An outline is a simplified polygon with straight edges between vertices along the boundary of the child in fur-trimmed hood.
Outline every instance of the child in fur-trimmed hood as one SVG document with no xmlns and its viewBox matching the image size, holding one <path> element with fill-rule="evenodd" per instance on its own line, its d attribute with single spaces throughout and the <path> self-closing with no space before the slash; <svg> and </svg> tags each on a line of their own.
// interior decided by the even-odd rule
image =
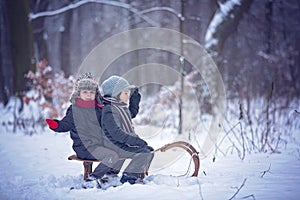
<svg viewBox="0 0 300 200">
<path fill-rule="evenodd" d="M 61 120 L 53 119 L 46 119 L 49 128 L 56 132 L 65 132 L 70 131 L 70 136 L 73 141 L 72 149 L 76 152 L 78 158 L 83 159 L 96 160 L 100 160 L 102 161 L 95 169 L 91 175 L 92 179 L 101 179 L 104 175 L 113 173 L 118 174 L 119 171 L 114 171 L 113 166 L 119 159 L 117 153 L 110 149 L 103 147 L 103 138 L 105 137 L 101 128 L 101 124 L 102 106 L 100 101 L 95 99 L 99 96 L 98 84 L 90 73 L 85 73 L 78 78 L 74 86 L 74 90 L 70 100 L 72 104 L 67 110 L 66 115 Z"/>
</svg>

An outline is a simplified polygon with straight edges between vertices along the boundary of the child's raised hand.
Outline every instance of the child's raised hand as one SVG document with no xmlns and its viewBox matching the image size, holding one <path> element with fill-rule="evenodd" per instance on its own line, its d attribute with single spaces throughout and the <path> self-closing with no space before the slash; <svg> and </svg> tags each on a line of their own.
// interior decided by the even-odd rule
<svg viewBox="0 0 300 200">
<path fill-rule="evenodd" d="M 55 129 L 58 128 L 58 122 L 54 120 L 50 119 L 48 119 L 47 117 L 46 122 L 51 129 Z"/>
<path fill-rule="evenodd" d="M 141 95 L 140 95 L 138 87 L 134 87 L 136 88 L 131 89 L 131 92 L 130 101 L 139 101 L 137 102 L 138 104 L 141 98 Z"/>
</svg>

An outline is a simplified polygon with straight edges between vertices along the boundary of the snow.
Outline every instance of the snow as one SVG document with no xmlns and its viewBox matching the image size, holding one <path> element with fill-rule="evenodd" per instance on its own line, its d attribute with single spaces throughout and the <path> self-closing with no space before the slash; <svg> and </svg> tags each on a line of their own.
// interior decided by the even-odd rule
<svg viewBox="0 0 300 200">
<path fill-rule="evenodd" d="M 42 111 L 34 104 L 25 104 L 21 113 L 16 112 L 21 107 L 20 99 L 12 98 L 6 106 L 0 105 L 0 155 L 2 159 L 0 174 L 0 199 L 6 200 L 41 199 L 104 199 L 111 200 L 120 199 L 124 200 L 135 199 L 151 200 L 156 199 L 162 200 L 177 199 L 189 200 L 200 199 L 251 199 L 298 199 L 300 192 L 300 148 L 299 115 L 292 108 L 297 107 L 298 101 L 293 103 L 289 112 L 279 112 L 277 118 L 291 119 L 291 124 L 284 126 L 277 124 L 272 124 L 273 128 L 285 134 L 280 135 L 281 141 L 285 141 L 284 145 L 279 145 L 279 153 L 273 153 L 269 150 L 265 153 L 256 153 L 245 147 L 245 155 L 241 156 L 239 154 L 243 147 L 233 138 L 237 137 L 232 132 L 224 133 L 226 137 L 220 136 L 217 149 L 201 158 L 198 177 L 189 177 L 194 169 L 190 156 L 185 152 L 179 149 L 172 149 L 168 151 L 155 153 L 145 185 L 131 185 L 127 183 L 115 188 L 111 187 L 106 190 L 96 189 L 69 190 L 72 187 L 80 185 L 83 181 L 83 167 L 81 162 L 67 160 L 67 157 L 74 153 L 71 147 L 72 143 L 68 133 L 55 133 L 47 128 L 43 128 L 33 123 L 33 116 L 41 115 Z M 177 130 L 173 127 L 164 127 L 145 125 L 135 125 L 136 132 L 156 149 L 170 142 L 180 140 L 187 136 L 176 137 Z M 201 130 L 197 131 L 198 135 L 190 138 L 197 138 L 198 142 L 194 140 L 189 141 L 196 149 L 200 151 L 201 142 L 205 137 L 206 126 L 211 120 L 209 116 L 203 115 L 201 123 Z M 236 117 L 230 116 L 227 130 L 231 129 L 236 122 Z M 23 126 L 14 124 L 15 118 L 28 123 Z M 262 101 L 257 100 L 254 109 L 261 109 Z M 232 110 L 237 106 L 233 101 L 228 110 Z M 253 110 L 253 116 L 258 115 L 262 112 Z M 262 124 L 255 123 L 254 127 L 263 128 Z M 171 116 L 173 109 L 169 108 Z M 245 125 L 244 131 L 249 131 Z M 190 124 L 194 120 L 190 118 Z M 176 111 L 172 114 L 177 116 Z"/>
<path fill-rule="evenodd" d="M 81 163 L 76 161 L 68 161 L 67 157 L 73 153 L 71 146 L 71 140 L 68 133 L 62 134 L 56 134 L 47 130 L 42 134 L 36 134 L 32 136 L 25 135 L 22 133 L 13 134 L 5 133 L 0 133 L 0 155 L 3 159 L 1 164 L 0 179 L 0 199 L 105 199 L 120 199 L 124 200 L 135 199 L 158 199 L 162 200 L 177 199 L 228 199 L 233 196 L 244 181 L 245 183 L 236 196 L 237 199 L 249 196 L 250 200 L 253 196 L 257 199 L 297 199 L 300 194 L 299 188 L 300 184 L 300 164 L 299 155 L 296 151 L 297 146 L 290 146 L 286 151 L 281 154 L 253 154 L 247 155 L 245 159 L 241 160 L 235 155 L 217 156 L 214 163 L 211 155 L 201 161 L 201 165 L 200 172 L 198 177 L 176 176 L 176 171 L 185 171 L 189 164 L 182 162 L 181 158 L 175 162 L 170 167 L 151 173 L 145 185 L 130 185 L 127 183 L 121 186 L 105 190 L 93 189 L 68 190 L 73 186 L 82 182 L 82 172 L 83 168 Z M 160 139 L 150 139 L 149 143 L 153 144 L 157 142 L 161 143 Z"/>
</svg>

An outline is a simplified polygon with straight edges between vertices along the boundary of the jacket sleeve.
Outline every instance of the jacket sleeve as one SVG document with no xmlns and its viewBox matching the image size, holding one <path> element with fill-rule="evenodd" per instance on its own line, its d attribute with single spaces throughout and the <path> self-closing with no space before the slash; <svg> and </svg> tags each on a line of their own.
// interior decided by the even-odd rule
<svg viewBox="0 0 300 200">
<path fill-rule="evenodd" d="M 105 133 L 108 134 L 114 140 L 121 143 L 124 143 L 131 146 L 144 146 L 148 144 L 145 141 L 138 137 L 131 135 L 128 133 L 127 133 L 121 129 L 114 118 L 117 114 L 118 113 L 113 113 L 111 106 L 105 106 L 105 108 L 103 108 L 102 117 L 102 125 L 103 129 L 105 126 Z"/>
<path fill-rule="evenodd" d="M 58 124 L 58 128 L 54 129 L 52 129 L 53 131 L 58 132 L 65 132 L 69 131 L 73 128 L 75 127 L 74 124 L 72 109 L 72 106 L 71 106 L 67 109 L 66 114 L 61 120 L 55 120 L 57 121 L 59 125 Z"/>
<path fill-rule="evenodd" d="M 131 118 L 135 118 L 139 111 L 139 105 L 141 98 L 141 96 L 139 92 L 138 93 L 138 88 L 135 88 L 130 98 L 129 103 L 129 109 L 131 116 Z"/>
</svg>

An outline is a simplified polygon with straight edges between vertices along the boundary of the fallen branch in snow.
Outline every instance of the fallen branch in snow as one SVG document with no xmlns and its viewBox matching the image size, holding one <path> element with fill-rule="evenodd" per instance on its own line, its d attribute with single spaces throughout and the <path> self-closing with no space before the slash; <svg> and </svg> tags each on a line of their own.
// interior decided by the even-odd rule
<svg viewBox="0 0 300 200">
<path fill-rule="evenodd" d="M 197 178 L 197 182 L 199 187 L 198 186 L 199 190 L 199 194 L 201 199 L 202 200 L 204 199 L 202 194 L 201 185 L 199 181 L 199 178 Z"/>
<path fill-rule="evenodd" d="M 247 179 L 246 177 L 243 181 L 243 182 L 239 188 L 237 188 L 237 190 L 234 195 L 230 198 L 228 199 L 231 200 L 234 198 L 235 198 L 235 197 L 244 186 Z"/>
<path fill-rule="evenodd" d="M 264 171 L 263 172 L 261 176 L 262 179 L 263 177 L 267 172 L 272 173 L 270 171 L 271 165 L 272 164 L 270 164 L 268 169 Z"/>
<path fill-rule="evenodd" d="M 293 110 L 298 114 L 300 114 L 300 112 L 296 110 Z"/>
<path fill-rule="evenodd" d="M 230 198 L 228 199 L 231 200 L 234 198 L 235 198 L 235 197 L 244 186 L 247 179 L 246 177 L 243 181 L 243 182 L 239 188 L 237 188 L 237 190 L 234 195 Z"/>
<path fill-rule="evenodd" d="M 241 198 L 243 199 L 245 199 L 250 197 L 253 197 L 251 198 L 255 200 L 255 196 L 252 194 L 244 197 Z"/>
</svg>

